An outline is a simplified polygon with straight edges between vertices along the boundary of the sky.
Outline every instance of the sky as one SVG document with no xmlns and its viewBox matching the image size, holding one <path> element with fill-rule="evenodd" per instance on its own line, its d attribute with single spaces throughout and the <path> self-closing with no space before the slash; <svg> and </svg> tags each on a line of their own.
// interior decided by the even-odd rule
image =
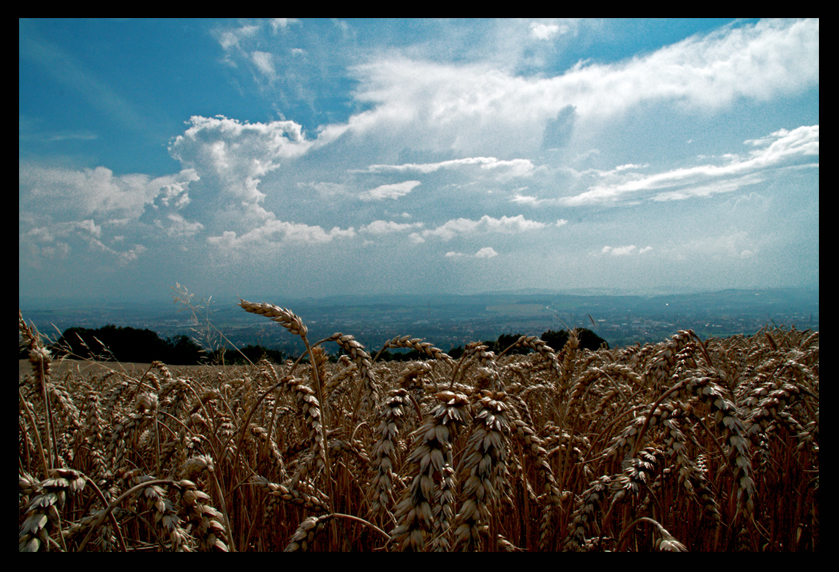
<svg viewBox="0 0 839 572">
<path fill-rule="evenodd" d="M 350 294 L 463 294 L 522 289 L 584 290 L 650 294 L 738 288 L 819 287 L 819 20 L 273 20 L 202 19 L 19 20 L 19 295 L 21 300 L 170 300 L 176 283 L 216 299 L 257 298 L 282 305 L 285 299 Z"/>
</svg>

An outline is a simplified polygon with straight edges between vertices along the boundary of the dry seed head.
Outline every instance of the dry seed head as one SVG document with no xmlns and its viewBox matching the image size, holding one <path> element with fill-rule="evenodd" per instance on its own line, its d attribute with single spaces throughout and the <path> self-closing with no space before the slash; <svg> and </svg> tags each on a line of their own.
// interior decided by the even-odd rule
<svg viewBox="0 0 839 572">
<path fill-rule="evenodd" d="M 142 413 L 146 411 L 153 411 L 157 409 L 158 405 L 158 398 L 157 394 L 149 392 L 143 392 L 137 397 L 136 407 L 139 412 Z"/>
<path fill-rule="evenodd" d="M 240 299 L 239 306 L 248 312 L 265 316 L 281 324 L 291 333 L 305 338 L 308 332 L 307 327 L 303 324 L 302 319 L 290 310 L 268 303 L 255 303 Z"/>
</svg>

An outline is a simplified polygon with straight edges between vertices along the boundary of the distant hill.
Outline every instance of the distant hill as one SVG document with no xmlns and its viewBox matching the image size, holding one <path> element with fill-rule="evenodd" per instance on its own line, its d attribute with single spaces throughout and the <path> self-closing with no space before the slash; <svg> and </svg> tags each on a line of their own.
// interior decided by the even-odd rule
<svg viewBox="0 0 839 572">
<path fill-rule="evenodd" d="M 265 301 L 289 308 L 302 318 L 310 329 L 310 339 L 320 339 L 338 331 L 350 334 L 368 347 L 377 347 L 395 336 L 409 335 L 426 339 L 444 350 L 473 341 L 496 339 L 502 334 L 540 335 L 544 331 L 575 327 L 591 329 L 613 346 L 659 341 L 683 329 L 692 329 L 702 337 L 722 337 L 738 333 L 752 334 L 767 324 L 795 326 L 799 329 L 819 329 L 819 291 L 803 289 L 758 289 L 652 295 L 618 295 L 589 291 L 584 295 L 540 289 L 519 290 L 465 295 L 430 294 L 344 296 L 298 299 L 266 298 L 247 296 L 251 301 Z M 138 304 L 55 303 L 43 305 L 22 303 L 23 317 L 54 339 L 69 327 L 99 328 L 107 324 L 150 329 L 165 339 L 178 335 L 193 335 L 193 330 L 206 327 L 206 314 L 199 314 L 203 323 L 191 324 L 192 314 L 173 302 Z M 237 300 L 212 300 L 209 317 L 211 323 L 238 345 L 255 344 L 295 354 L 303 347 L 298 340 L 270 321 L 244 312 L 237 305 Z"/>
</svg>

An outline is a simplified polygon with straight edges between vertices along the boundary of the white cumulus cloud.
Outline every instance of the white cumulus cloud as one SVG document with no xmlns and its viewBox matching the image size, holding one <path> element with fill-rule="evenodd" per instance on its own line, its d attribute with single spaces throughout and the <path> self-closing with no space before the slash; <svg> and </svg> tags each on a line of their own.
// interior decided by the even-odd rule
<svg viewBox="0 0 839 572">
<path fill-rule="evenodd" d="M 474 255 L 468 255 L 464 253 L 456 251 L 450 251 L 445 253 L 445 257 L 450 258 L 456 259 L 471 258 L 492 258 L 499 255 L 492 247 L 485 247 L 478 250 Z"/>
<path fill-rule="evenodd" d="M 419 233 L 413 233 L 412 237 L 416 236 L 423 240 L 429 237 L 439 238 L 448 241 L 458 235 L 477 233 L 489 233 L 494 232 L 511 234 L 545 228 L 546 224 L 536 221 L 528 220 L 522 215 L 511 217 L 503 216 L 499 219 L 486 215 L 477 220 L 463 218 L 453 219 L 433 229 L 426 229 Z"/>
<path fill-rule="evenodd" d="M 362 226 L 359 230 L 360 232 L 364 232 L 375 235 L 382 235 L 394 233 L 422 227 L 424 223 L 398 223 L 391 221 L 377 220 Z"/>
<path fill-rule="evenodd" d="M 631 245 L 618 247 L 604 246 L 601 251 L 602 254 L 609 254 L 613 256 L 624 256 L 631 255 L 635 253 L 637 249 L 636 245 Z"/>
<path fill-rule="evenodd" d="M 477 258 L 492 258 L 499 255 L 492 247 L 484 247 L 477 252 L 474 256 Z"/>
<path fill-rule="evenodd" d="M 531 35 L 540 40 L 548 40 L 550 39 L 561 31 L 560 26 L 556 24 L 547 24 L 534 22 L 530 24 Z"/>
</svg>

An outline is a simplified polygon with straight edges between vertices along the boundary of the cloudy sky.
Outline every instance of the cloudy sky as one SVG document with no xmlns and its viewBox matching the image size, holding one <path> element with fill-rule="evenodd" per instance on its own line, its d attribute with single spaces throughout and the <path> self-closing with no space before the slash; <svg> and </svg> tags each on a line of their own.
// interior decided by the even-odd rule
<svg viewBox="0 0 839 572">
<path fill-rule="evenodd" d="M 269 296 L 270 301 L 345 293 L 471 293 L 520 288 L 605 289 L 648 293 L 755 287 L 819 286 L 819 21 L 691 20 L 266 20 L 19 20 L 19 292 L 21 298 L 166 299 L 176 281 L 207 297 Z"/>
</svg>

